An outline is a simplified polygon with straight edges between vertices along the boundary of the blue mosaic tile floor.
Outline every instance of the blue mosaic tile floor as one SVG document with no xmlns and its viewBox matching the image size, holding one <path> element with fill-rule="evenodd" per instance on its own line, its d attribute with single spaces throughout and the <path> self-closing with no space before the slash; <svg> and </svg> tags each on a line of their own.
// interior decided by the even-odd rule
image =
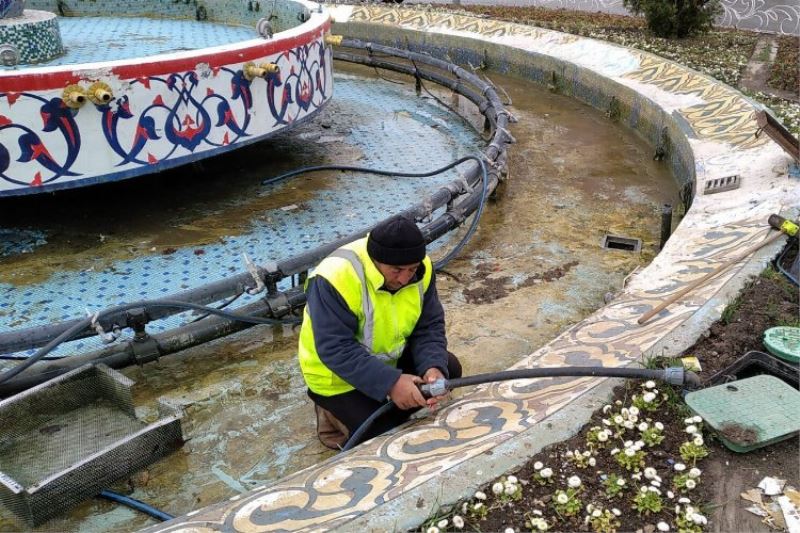
<svg viewBox="0 0 800 533">
<path fill-rule="evenodd" d="M 339 174 L 332 177 L 299 209 L 286 210 L 278 208 L 265 212 L 253 213 L 252 225 L 246 233 L 227 236 L 224 241 L 203 247 L 204 253 L 197 256 L 195 246 L 180 249 L 169 255 L 160 254 L 119 261 L 103 271 L 54 272 L 46 282 L 22 287 L 0 282 L 0 331 L 83 317 L 87 308 L 93 311 L 137 300 L 163 297 L 181 290 L 202 285 L 243 270 L 242 252 L 260 264 L 289 257 L 357 231 L 421 200 L 424 196 L 457 177 L 457 171 L 452 170 L 434 178 L 399 178 L 352 174 Z M 337 75 L 335 99 L 337 108 L 358 117 L 345 142 L 365 154 L 358 162 L 343 160 L 329 162 L 414 172 L 424 172 L 444 165 L 459 157 L 478 151 L 482 144 L 479 134 L 432 102 L 415 97 L 412 85 L 399 86 L 377 80 Z M 53 357 L 72 355 L 103 346 L 98 337 L 67 343 L 52 353 Z M 150 324 L 147 330 L 155 332 L 167 330 L 187 322 L 192 316 L 184 313 Z M 275 191 L 292 185 L 291 181 L 273 186 Z M 252 297 L 241 297 L 236 306 L 252 301 Z M 32 355 L 30 351 L 16 356 Z"/>
<path fill-rule="evenodd" d="M 254 28 L 231 26 L 218 23 L 171 19 L 155 19 L 140 17 L 59 17 L 58 21 L 66 54 L 49 62 L 43 63 L 36 66 L 52 66 L 147 57 L 153 55 L 223 45 L 252 39 L 259 36 Z"/>
</svg>

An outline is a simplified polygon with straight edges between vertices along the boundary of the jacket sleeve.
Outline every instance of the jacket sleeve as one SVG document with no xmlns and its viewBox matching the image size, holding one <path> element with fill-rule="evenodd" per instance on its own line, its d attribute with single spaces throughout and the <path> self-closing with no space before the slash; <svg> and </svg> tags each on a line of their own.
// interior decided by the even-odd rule
<svg viewBox="0 0 800 533">
<path fill-rule="evenodd" d="M 438 368 L 447 379 L 448 376 L 448 357 L 444 311 L 438 296 L 435 281 L 435 273 L 432 273 L 431 282 L 424 296 L 421 315 L 411 335 L 407 340 L 407 346 L 412 356 L 417 374 L 421 376 L 429 369 L 433 367 Z"/>
<path fill-rule="evenodd" d="M 402 373 L 399 369 L 387 365 L 372 355 L 357 341 L 358 321 L 339 292 L 324 278 L 314 276 L 307 289 L 307 308 L 311 319 L 316 349 L 322 363 L 338 376 L 364 394 L 378 401 L 383 401 Z"/>
</svg>

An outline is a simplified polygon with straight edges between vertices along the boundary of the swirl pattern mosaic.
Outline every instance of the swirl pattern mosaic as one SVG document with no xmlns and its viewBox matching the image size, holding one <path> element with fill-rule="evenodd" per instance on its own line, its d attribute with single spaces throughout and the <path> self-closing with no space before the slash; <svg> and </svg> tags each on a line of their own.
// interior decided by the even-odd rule
<svg viewBox="0 0 800 533">
<path fill-rule="evenodd" d="M 689 125 L 688 135 L 699 179 L 727 172 L 747 173 L 748 181 L 738 190 L 695 199 L 694 205 L 657 259 L 635 278 L 620 297 L 518 363 L 515 367 L 557 367 L 567 365 L 625 366 L 637 360 L 697 314 L 745 266 L 737 265 L 641 327 L 636 323 L 640 315 L 749 246 L 766 238 L 766 217 L 796 203 L 798 186 L 786 184 L 788 158 L 776 146 L 751 138 L 752 106 L 734 91 L 672 63 L 645 54 L 581 38 L 564 39 L 560 33 L 469 17 L 369 6 L 341 7 L 333 13 L 339 22 L 354 21 L 393 25 L 413 30 L 465 36 L 507 46 L 510 54 L 517 50 L 534 50 L 565 61 L 575 62 L 638 93 L 648 105 L 675 112 Z M 435 484 L 437 476 L 528 430 L 591 390 L 600 381 L 589 378 L 559 378 L 508 382 L 480 387 L 431 416 L 394 434 L 379 437 L 348 452 L 262 488 L 159 526 L 153 530 L 186 532 L 294 530 L 301 531 L 332 529 L 343 525 L 425 483 Z"/>
</svg>

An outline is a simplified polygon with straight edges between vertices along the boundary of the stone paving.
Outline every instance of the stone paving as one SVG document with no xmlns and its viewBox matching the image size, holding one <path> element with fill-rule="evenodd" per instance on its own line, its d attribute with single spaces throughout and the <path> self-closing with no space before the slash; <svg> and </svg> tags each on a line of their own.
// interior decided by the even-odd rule
<svg viewBox="0 0 800 533">
<path fill-rule="evenodd" d="M 800 194 L 798 180 L 789 177 L 790 157 L 764 136 L 756 136 L 755 112 L 761 108 L 735 90 L 689 69 L 647 53 L 581 37 L 505 22 L 408 8 L 339 5 L 332 8 L 335 33 L 394 44 L 406 41 L 418 48 L 445 49 L 457 56 L 476 54 L 505 69 L 547 83 L 608 112 L 641 133 L 662 150 L 678 177 L 693 183 L 697 192 L 690 210 L 657 259 L 633 278 L 625 290 L 613 301 L 516 364 L 514 368 L 600 365 L 614 367 L 638 364 L 645 357 L 671 355 L 688 346 L 716 318 L 749 276 L 759 271 L 783 239 L 748 261 L 736 265 L 639 327 L 638 317 L 688 284 L 770 234 L 766 221 L 771 212 L 795 216 Z M 564 438 L 588 418 L 594 401 L 608 394 L 610 381 L 584 378 L 508 382 L 479 387 L 425 419 L 265 487 L 155 527 L 151 531 L 243 531 L 343 529 L 390 530 L 417 526 L 439 505 L 457 501 L 504 470 L 520 464 L 547 443 Z M 741 188 L 709 195 L 701 194 L 708 180 L 740 175 Z"/>
</svg>

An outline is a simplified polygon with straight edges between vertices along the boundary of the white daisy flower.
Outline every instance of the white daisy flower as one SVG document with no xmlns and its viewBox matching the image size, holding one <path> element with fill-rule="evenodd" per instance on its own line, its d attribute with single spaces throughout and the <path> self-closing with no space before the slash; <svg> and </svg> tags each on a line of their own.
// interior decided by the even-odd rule
<svg viewBox="0 0 800 533">
<path fill-rule="evenodd" d="M 452 516 L 453 525 L 458 529 L 462 529 L 465 525 L 464 520 L 461 516 L 457 515 Z"/>
<path fill-rule="evenodd" d="M 685 470 L 686 468 L 686 466 L 682 463 L 675 463 L 675 465 L 673 467 L 675 471 L 681 472 Z"/>
<path fill-rule="evenodd" d="M 553 474 L 553 472 L 551 468 L 543 468 L 540 472 L 540 476 L 545 479 L 550 478 Z"/>
<path fill-rule="evenodd" d="M 696 478 L 700 476 L 702 472 L 699 468 L 693 467 L 693 469 L 692 467 L 688 473 L 688 475 L 692 478 Z"/>
<path fill-rule="evenodd" d="M 474 493 L 474 498 L 480 500 L 486 500 L 487 498 L 486 494 L 485 493 L 481 491 L 478 491 Z"/>
<path fill-rule="evenodd" d="M 437 523 L 437 527 L 441 529 L 445 529 L 449 523 L 450 522 L 446 519 L 442 519 Z"/>
<path fill-rule="evenodd" d="M 571 476 L 568 480 L 568 486 L 572 488 L 577 488 L 581 486 L 581 479 L 577 476 Z"/>
<path fill-rule="evenodd" d="M 561 504 L 565 504 L 569 501 L 569 497 L 564 493 L 562 492 L 557 495 L 556 499 L 557 503 Z"/>
<path fill-rule="evenodd" d="M 661 521 L 657 524 L 656 528 L 657 526 L 658 531 L 663 532 L 668 532 L 670 531 L 670 527 L 666 522 L 662 521 Z"/>
<path fill-rule="evenodd" d="M 536 471 L 541 470 L 543 467 L 543 463 L 539 461 L 536 461 L 533 466 Z"/>
</svg>

